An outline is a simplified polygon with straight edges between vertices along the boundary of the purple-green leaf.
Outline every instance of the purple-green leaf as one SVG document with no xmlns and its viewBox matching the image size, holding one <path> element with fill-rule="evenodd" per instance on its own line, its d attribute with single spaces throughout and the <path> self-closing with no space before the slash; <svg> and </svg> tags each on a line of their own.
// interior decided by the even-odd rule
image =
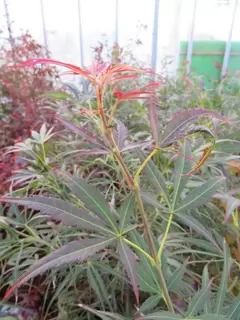
<svg viewBox="0 0 240 320">
<path fill-rule="evenodd" d="M 150 102 L 148 106 L 148 113 L 150 124 L 150 128 L 152 135 L 152 136 L 155 141 L 156 145 L 158 145 L 159 139 L 159 126 L 160 128 L 159 122 L 156 105 L 152 102 Z"/>
<path fill-rule="evenodd" d="M 76 262 L 82 262 L 97 252 L 105 248 L 111 244 L 115 240 L 115 236 L 111 238 L 101 238 L 87 239 L 74 241 L 51 253 L 45 257 L 39 260 L 22 275 L 18 279 L 16 283 L 9 289 L 5 296 L 5 298 L 9 297 L 15 289 L 25 283 L 29 280 L 40 274 L 41 274 L 50 269 L 62 266 L 62 265 L 71 263 Z"/>
<path fill-rule="evenodd" d="M 92 148 L 94 149 L 84 150 L 85 149 L 77 151 L 77 154 L 74 156 L 91 156 L 95 155 L 97 156 L 101 155 L 105 155 L 109 154 L 109 150 L 105 150 L 96 148 Z"/>
<path fill-rule="evenodd" d="M 104 141 L 95 134 L 93 133 L 89 130 L 85 128 L 77 126 L 77 125 L 70 121 L 60 118 L 57 117 L 58 121 L 62 123 L 62 124 L 73 132 L 81 136 L 88 141 L 101 148 L 102 149 L 108 149 Z"/>
<path fill-rule="evenodd" d="M 214 198 L 222 200 L 226 203 L 226 207 L 225 216 L 224 222 L 227 222 L 229 218 L 236 208 L 240 207 L 240 199 L 234 197 L 228 194 L 216 194 L 214 197 Z"/>
<path fill-rule="evenodd" d="M 124 146 L 124 144 L 127 138 L 128 131 L 126 127 L 123 123 L 119 122 L 117 128 L 117 132 L 114 133 L 114 137 L 118 147 L 121 150 Z"/>
<path fill-rule="evenodd" d="M 135 197 L 133 193 L 131 193 L 126 199 L 119 209 L 118 209 L 120 224 L 120 231 L 123 232 L 124 228 L 126 228 L 129 224 L 130 219 L 133 214 L 135 205 Z"/>
<path fill-rule="evenodd" d="M 122 238 L 118 242 L 118 249 L 121 261 L 122 261 L 123 265 L 124 268 L 132 285 L 133 289 L 136 299 L 137 304 L 139 305 L 139 293 L 137 276 L 136 269 L 136 261 L 134 255 L 134 254 L 127 244 L 126 244 Z"/>
<path fill-rule="evenodd" d="M 163 133 L 162 138 L 160 144 L 161 147 L 165 147 L 172 144 L 175 141 L 183 139 L 187 134 L 186 129 L 193 123 L 200 119 L 202 116 L 220 119 L 226 123 L 228 123 L 229 122 L 216 111 L 208 110 L 201 108 L 195 108 L 197 109 L 192 109 L 181 112 L 175 114 L 168 124 Z"/>
<path fill-rule="evenodd" d="M 152 145 L 153 141 L 152 140 L 150 141 L 141 141 L 127 144 L 123 147 L 121 151 L 123 152 L 131 150 L 138 148 L 145 148 L 151 145 Z"/>
<path fill-rule="evenodd" d="M 47 215 L 54 219 L 62 222 L 67 225 L 83 228 L 88 230 L 101 232 L 108 233 L 112 233 L 97 216 L 92 215 L 86 211 L 70 203 L 60 199 L 48 197 L 36 196 L 21 198 L 1 198 L 0 201 L 24 206 L 31 209 L 36 210 L 41 212 L 41 214 Z"/>
</svg>

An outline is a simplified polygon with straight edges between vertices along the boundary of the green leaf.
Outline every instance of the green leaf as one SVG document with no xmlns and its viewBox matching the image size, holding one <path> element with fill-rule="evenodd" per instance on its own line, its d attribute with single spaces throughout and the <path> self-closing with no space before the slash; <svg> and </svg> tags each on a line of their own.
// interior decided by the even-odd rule
<svg viewBox="0 0 240 320">
<path fill-rule="evenodd" d="M 229 305 L 228 310 L 229 310 L 227 314 L 230 319 L 235 320 L 239 320 L 240 318 L 240 298 L 238 297 L 236 298 L 235 298 L 233 302 Z"/>
<path fill-rule="evenodd" d="M 224 256 L 224 263 L 222 275 L 219 289 L 218 290 L 216 301 L 215 312 L 218 314 L 220 314 L 222 310 L 224 301 L 225 298 L 227 293 L 228 275 L 231 264 L 230 262 L 231 260 L 230 255 L 230 251 L 228 246 L 225 240 L 224 240 L 223 244 Z"/>
<path fill-rule="evenodd" d="M 65 172 L 59 172 L 58 173 L 63 179 L 66 184 L 76 197 L 81 200 L 86 208 L 97 215 L 106 222 L 109 227 L 116 233 L 119 233 L 116 226 L 116 222 L 112 213 L 110 207 L 102 194 L 95 188 L 86 183 L 86 181 L 82 179 L 73 177 L 73 176 Z"/>
<path fill-rule="evenodd" d="M 170 120 L 168 124 L 163 133 L 161 141 L 160 146 L 164 147 L 170 145 L 174 142 L 180 140 L 181 140 L 186 137 L 188 133 L 187 133 L 186 129 L 193 123 L 197 121 L 200 117 L 205 116 L 217 118 L 225 122 L 227 122 L 218 112 L 210 110 L 199 108 L 195 108 L 197 109 L 192 109 L 181 112 L 174 114 L 173 118 Z"/>
<path fill-rule="evenodd" d="M 40 98 L 51 98 L 57 100 L 73 100 L 73 99 L 71 95 L 61 91 L 58 91 L 54 92 L 48 92 L 40 95 Z"/>
<path fill-rule="evenodd" d="M 103 320 L 127 320 L 126 318 L 118 314 L 109 312 L 100 311 L 92 308 L 88 306 L 83 304 L 79 304 L 78 306 L 83 309 L 88 311 L 97 316 Z"/>
<path fill-rule="evenodd" d="M 184 215 L 180 213 L 176 213 L 176 214 L 181 221 L 186 225 L 188 226 L 211 242 L 216 248 L 220 250 L 220 248 L 216 241 L 214 239 L 212 235 L 198 220 L 193 217 L 189 215 Z"/>
<path fill-rule="evenodd" d="M 47 256 L 39 260 L 22 275 L 18 279 L 16 283 L 10 288 L 4 298 L 8 298 L 15 289 L 29 280 L 40 274 L 41 274 L 50 269 L 62 266 L 62 265 L 67 264 L 74 262 L 82 262 L 97 252 L 106 247 L 110 245 L 116 238 L 112 237 L 113 238 L 101 238 L 87 239 L 74 241 L 51 253 Z"/>
<path fill-rule="evenodd" d="M 184 199 L 180 202 L 175 210 L 175 212 L 179 212 L 184 211 L 195 208 L 209 201 L 211 198 L 219 188 L 225 179 L 224 177 L 216 178 L 214 178 L 191 191 Z"/>
<path fill-rule="evenodd" d="M 92 144 L 93 144 L 101 148 L 106 150 L 108 149 L 104 141 L 98 136 L 91 131 L 87 129 L 84 127 L 80 127 L 78 126 L 74 123 L 70 121 L 57 117 L 58 121 L 60 122 L 66 127 L 76 134 L 79 135 Z"/>
<path fill-rule="evenodd" d="M 208 286 L 204 287 L 199 291 L 198 291 L 192 299 L 188 307 L 188 309 L 187 313 L 189 318 L 196 315 L 205 308 L 204 307 L 204 306 L 206 302 L 207 302 L 211 295 L 211 289 L 210 291 L 211 282 L 209 282 Z"/>
<path fill-rule="evenodd" d="M 137 275 L 140 289 L 145 292 L 152 293 L 156 293 L 159 295 L 163 294 L 159 284 L 159 280 L 156 272 L 156 268 L 153 267 L 150 262 L 145 255 L 144 255 L 139 251 L 138 250 L 138 255 L 140 259 L 140 261 L 138 262 L 136 267 L 137 271 Z M 130 234 L 132 241 L 138 246 L 148 253 L 149 253 L 149 249 L 144 238 L 135 230 L 130 233 Z"/>
<path fill-rule="evenodd" d="M 106 302 L 106 304 L 107 304 L 111 311 L 111 305 L 109 301 L 109 296 L 104 283 L 101 276 L 96 268 L 90 263 L 89 262 L 89 267 L 87 271 L 88 279 L 89 282 L 91 286 L 97 295 L 100 302 L 101 302 L 102 306 L 103 310 Z"/>
<path fill-rule="evenodd" d="M 151 310 L 152 310 L 157 306 L 160 301 L 162 297 L 162 296 L 157 295 L 153 295 L 151 296 L 145 300 L 141 307 L 140 306 L 140 310 L 141 312 L 145 312 Z"/>
<path fill-rule="evenodd" d="M 134 254 L 127 244 L 125 243 L 123 239 L 119 239 L 118 244 L 118 249 L 121 261 L 123 264 L 125 270 L 131 283 L 136 299 L 137 304 L 139 304 L 139 294 L 137 277 L 136 272 L 136 261 L 134 255 Z"/>
<path fill-rule="evenodd" d="M 208 265 L 205 265 L 204 268 L 202 276 L 202 288 L 207 288 L 210 282 L 209 274 L 208 269 Z M 204 308 L 204 312 L 209 313 L 213 312 L 212 311 L 211 300 L 211 296 L 205 303 Z"/>
<path fill-rule="evenodd" d="M 233 319 L 226 317 L 222 315 L 208 314 L 206 315 L 202 315 L 199 317 L 193 318 L 192 320 L 196 319 L 197 320 L 233 320 Z M 189 320 L 191 320 L 190 318 Z"/>
<path fill-rule="evenodd" d="M 157 192 L 162 193 L 164 197 L 166 202 L 169 206 L 170 208 L 170 200 L 168 191 L 166 185 L 165 180 L 161 172 L 160 171 L 153 162 L 152 160 L 149 160 L 144 168 L 144 170 L 148 179 L 155 188 Z M 142 161 L 143 163 L 146 158 L 143 152 L 139 149 L 138 150 L 138 154 L 141 161 Z"/>
<path fill-rule="evenodd" d="M 217 140 L 215 144 L 215 150 L 219 152 L 228 153 L 240 153 L 240 142 L 239 140 L 223 139 L 221 140 Z"/>
<path fill-rule="evenodd" d="M 179 155 L 175 164 L 174 181 L 173 190 L 174 188 L 173 194 L 172 207 L 172 211 L 174 211 L 175 207 L 175 206 L 179 200 L 181 194 L 185 187 L 188 180 L 189 180 L 189 176 L 183 176 L 184 173 L 190 171 L 192 166 L 191 165 L 191 161 L 183 156 Z M 188 141 L 185 141 L 185 142 L 181 151 L 182 154 L 189 157 L 190 155 L 190 145 Z"/>
<path fill-rule="evenodd" d="M 179 315 L 172 313 L 162 311 L 164 312 L 158 312 L 154 313 L 141 317 L 137 318 L 137 320 L 169 320 L 176 320 L 181 319 L 183 318 Z"/>
<path fill-rule="evenodd" d="M 126 199 L 119 209 L 118 211 L 120 219 L 120 224 L 119 226 L 120 232 L 124 232 L 122 231 L 127 227 L 128 227 L 130 219 L 134 212 L 135 204 L 135 196 L 132 192 Z"/>
<path fill-rule="evenodd" d="M 179 287 L 182 280 L 184 274 L 186 270 L 186 266 L 184 263 L 181 267 L 177 268 L 169 279 L 167 283 L 168 290 L 171 291 L 175 291 L 180 288 Z"/>
<path fill-rule="evenodd" d="M 113 233 L 105 227 L 103 223 L 99 218 L 72 204 L 57 198 L 50 198 L 38 196 L 31 196 L 33 197 L 19 198 L 4 198 L 0 199 L 2 201 L 14 204 L 22 205 L 32 209 L 37 210 L 41 212 L 41 214 L 47 215 L 56 220 L 61 221 L 65 224 L 82 228 L 93 231 L 108 233 Z"/>
</svg>

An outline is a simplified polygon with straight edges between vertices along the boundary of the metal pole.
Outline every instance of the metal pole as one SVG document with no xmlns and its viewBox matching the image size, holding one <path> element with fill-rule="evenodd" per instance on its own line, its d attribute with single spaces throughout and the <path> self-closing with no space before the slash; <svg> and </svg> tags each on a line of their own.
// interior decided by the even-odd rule
<svg viewBox="0 0 240 320">
<path fill-rule="evenodd" d="M 119 19 L 118 14 L 119 2 L 120 1 L 116 0 L 116 19 L 115 24 L 116 22 L 115 27 L 115 43 L 118 44 L 119 40 Z"/>
<path fill-rule="evenodd" d="M 231 44 L 232 36 L 234 25 L 237 9 L 238 4 L 238 0 L 235 0 L 235 4 L 233 10 L 232 22 L 231 22 L 229 34 L 228 40 L 226 44 L 225 52 L 223 62 L 221 74 L 222 78 L 226 76 L 229 59 L 229 58 L 231 51 Z"/>
<path fill-rule="evenodd" d="M 14 40 L 12 32 L 11 25 L 10 17 L 8 7 L 7 0 L 4 0 L 3 3 L 4 3 L 5 13 L 6 20 L 7 26 L 9 37 L 10 43 L 12 47 L 14 44 Z"/>
<path fill-rule="evenodd" d="M 80 61 L 81 67 L 84 67 L 84 60 L 83 45 L 83 41 L 82 26 L 81 11 L 81 7 L 80 0 L 78 0 L 78 12 L 79 28 L 79 33 L 80 49 Z"/>
<path fill-rule="evenodd" d="M 155 0 L 154 18 L 153 27 L 152 47 L 152 54 L 151 65 L 152 69 L 156 71 L 157 64 L 157 60 L 158 42 L 158 29 L 159 11 L 159 6 L 160 2 L 159 0 Z"/>
<path fill-rule="evenodd" d="M 48 45 L 48 40 L 46 27 L 45 18 L 44 9 L 43 0 L 40 0 L 41 11 L 42 19 L 43 36 L 44 41 L 44 45 L 47 51 L 49 50 Z"/>
<path fill-rule="evenodd" d="M 187 74 L 189 74 L 190 73 L 192 57 L 193 47 L 194 31 L 195 27 L 195 23 L 197 7 L 197 0 L 195 0 L 193 9 L 193 13 L 191 27 L 190 31 L 188 44 L 187 57 L 187 61 L 188 63 L 186 69 Z"/>
</svg>

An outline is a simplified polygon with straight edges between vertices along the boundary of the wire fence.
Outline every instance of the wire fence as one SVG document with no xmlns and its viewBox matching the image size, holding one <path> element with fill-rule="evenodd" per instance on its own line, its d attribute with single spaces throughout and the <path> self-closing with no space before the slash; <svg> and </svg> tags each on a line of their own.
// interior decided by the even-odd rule
<svg viewBox="0 0 240 320">
<path fill-rule="evenodd" d="M 198 40 L 224 40 L 226 43 L 222 68 L 222 77 L 226 74 L 231 53 L 231 41 L 240 41 L 240 35 L 238 31 L 240 27 L 240 17 L 239 0 L 100 0 L 0 0 L 0 13 L 3 12 L 2 17 L 10 37 L 22 30 L 28 29 L 52 54 L 54 58 L 63 60 L 85 66 L 91 63 L 92 55 L 91 48 L 104 37 L 110 44 L 117 43 L 122 46 L 135 37 L 137 33 L 136 24 L 148 25 L 147 31 L 143 35 L 143 46 L 135 48 L 136 57 L 140 59 L 157 71 L 161 70 L 161 61 L 166 57 L 171 57 L 172 64 L 168 71 L 175 73 L 179 62 L 180 48 L 180 42 L 187 39 L 188 43 L 186 58 L 189 62 L 186 69 L 190 73 L 194 42 Z"/>
</svg>

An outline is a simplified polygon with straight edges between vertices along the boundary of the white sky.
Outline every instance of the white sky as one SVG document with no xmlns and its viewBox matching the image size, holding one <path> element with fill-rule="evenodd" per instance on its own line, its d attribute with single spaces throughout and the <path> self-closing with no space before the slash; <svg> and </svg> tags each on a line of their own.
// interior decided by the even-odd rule
<svg viewBox="0 0 240 320">
<path fill-rule="evenodd" d="M 80 63 L 79 37 L 78 13 L 77 0 L 43 0 L 44 4 L 45 12 L 46 27 L 48 31 L 48 36 L 49 48 L 52 53 L 53 58 L 78 64 Z M 180 40 L 188 40 L 188 35 L 189 27 L 191 23 L 194 0 L 165 0 L 160 0 L 159 17 L 158 52 L 158 64 L 165 54 L 175 55 L 178 49 Z M 141 60 L 150 61 L 151 56 L 154 7 L 155 0 L 119 0 L 119 39 L 120 45 L 128 44 L 130 38 L 136 38 L 137 30 L 137 24 L 140 23 L 148 25 L 147 31 L 141 34 L 141 38 L 144 44 L 141 48 L 137 49 L 136 54 Z M 84 38 L 84 58 L 85 64 L 90 64 L 92 57 L 92 48 L 102 37 L 104 33 L 111 44 L 114 40 L 115 34 L 115 0 L 81 0 L 82 6 L 82 30 Z M 227 40 L 232 17 L 233 5 L 229 7 L 220 7 L 216 6 L 217 0 L 198 0 L 198 4 L 195 28 L 195 38 L 201 40 L 209 40 L 213 38 L 216 40 Z M 13 29 L 16 34 L 21 29 L 25 30 L 28 29 L 36 39 L 43 43 L 42 21 L 40 7 L 40 0 L 7 0 L 9 4 L 9 9 L 11 20 L 14 21 Z M 240 41 L 240 5 L 237 12 L 232 41 Z M 2 19 L 4 14 L 3 0 L 0 0 L 0 14 Z M 179 1 L 181 2 L 181 12 L 178 7 Z"/>
</svg>

